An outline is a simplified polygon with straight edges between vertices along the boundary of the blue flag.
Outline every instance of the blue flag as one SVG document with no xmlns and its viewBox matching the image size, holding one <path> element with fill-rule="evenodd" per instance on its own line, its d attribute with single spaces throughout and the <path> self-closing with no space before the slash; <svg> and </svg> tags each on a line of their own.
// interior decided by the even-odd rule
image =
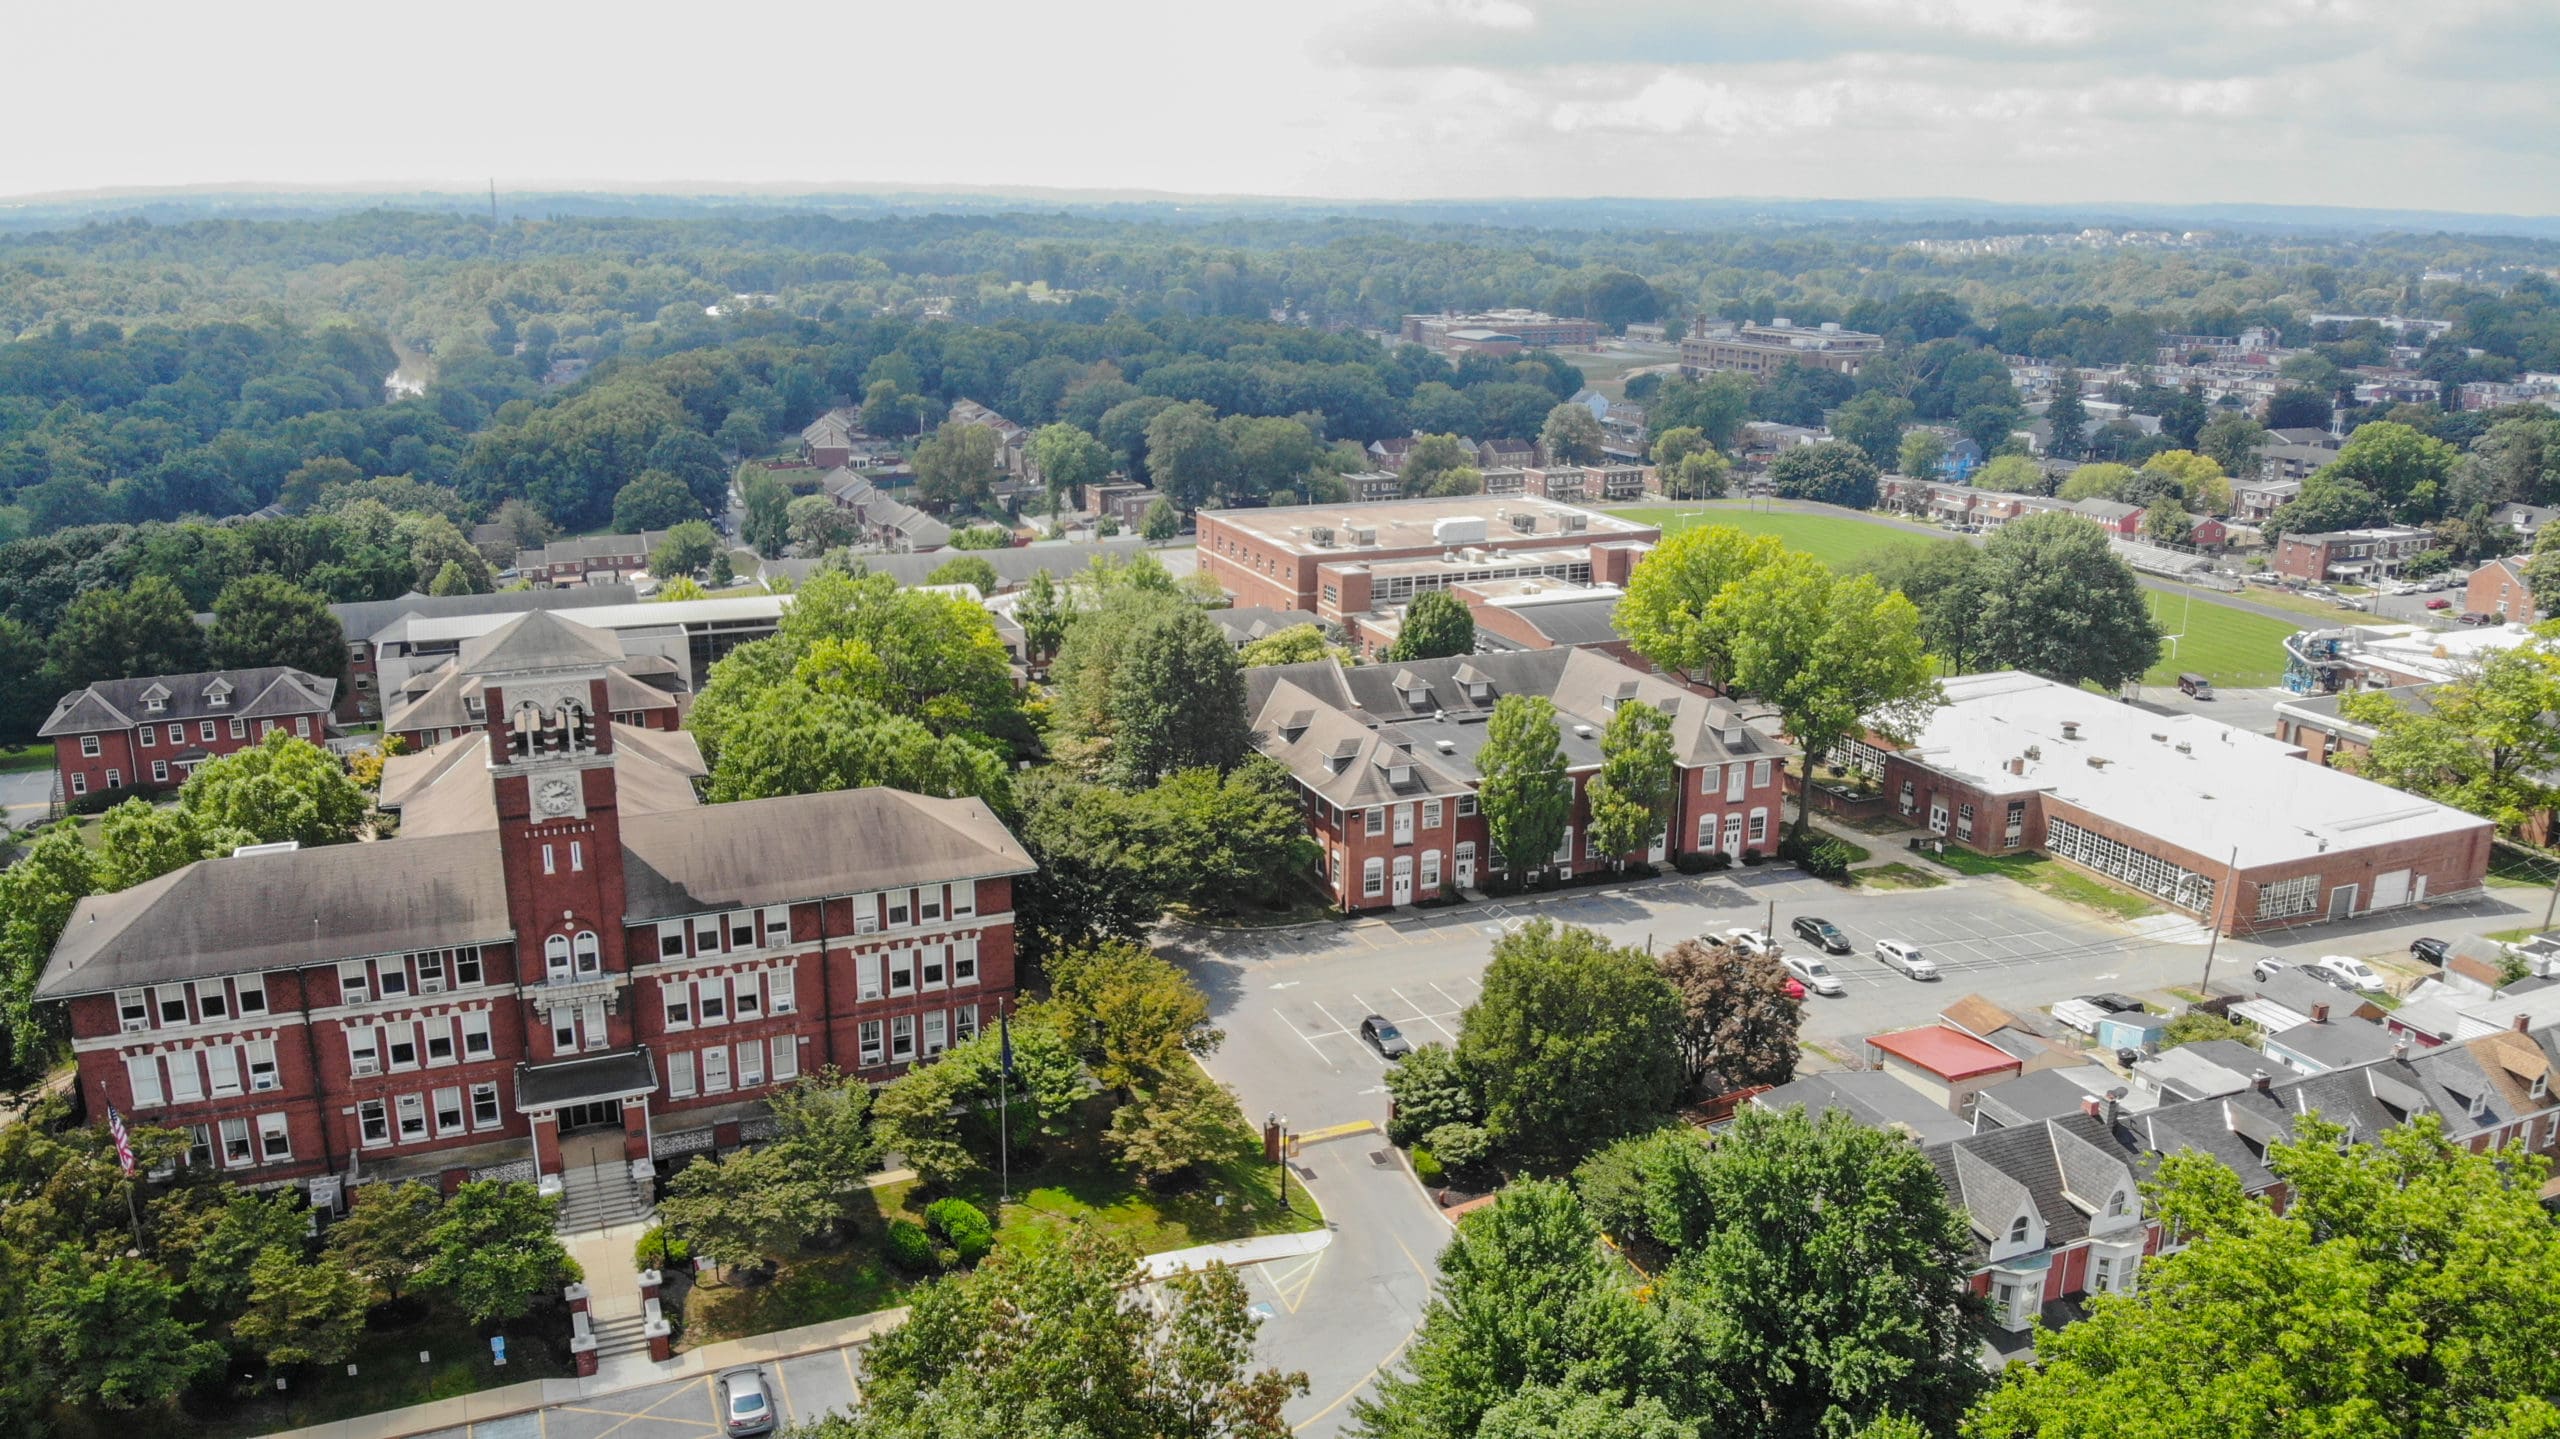
<svg viewBox="0 0 2560 1439">
<path fill-rule="evenodd" d="M 1008 1017 L 1000 1011 L 999 1019 L 1000 1029 L 1000 1073 L 1009 1081 L 1014 1075 L 1014 1063 L 1013 1050 L 1010 1040 Z"/>
</svg>

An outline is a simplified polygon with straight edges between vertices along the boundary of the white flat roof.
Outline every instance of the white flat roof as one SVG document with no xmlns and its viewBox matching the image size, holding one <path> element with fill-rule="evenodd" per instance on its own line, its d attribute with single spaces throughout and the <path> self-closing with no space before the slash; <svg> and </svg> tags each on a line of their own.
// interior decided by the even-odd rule
<svg viewBox="0 0 2560 1439">
<path fill-rule="evenodd" d="M 2526 626 L 2507 624 L 2440 631 L 2414 625 L 2358 626 L 2343 658 L 2405 674 L 2414 681 L 2440 683 L 2466 675 L 2490 654 L 2524 644 L 2534 637 Z"/>
<path fill-rule="evenodd" d="M 777 619 L 790 600 L 790 595 L 758 594 L 675 601 L 598 606 L 562 612 L 577 624 L 603 631 Z M 412 646 L 474 639 L 518 617 L 513 614 L 491 614 L 408 620 L 405 637 Z"/>
<path fill-rule="evenodd" d="M 2489 827 L 2489 821 L 2304 760 L 2300 748 L 2193 714 L 2157 714 L 2089 691 L 2015 671 L 1953 678 L 1942 682 L 1948 703 L 1933 713 L 1908 751 L 1912 759 L 1992 795 L 2039 792 L 2199 856 L 2220 860 L 2237 852 L 2237 866 L 2248 870 L 2312 857 L 2329 850 L 2355 849 Z M 2023 773 L 2011 774 L 2008 764 L 2023 758 Z M 2074 738 L 2064 738 L 2064 723 L 2075 724 Z"/>
</svg>

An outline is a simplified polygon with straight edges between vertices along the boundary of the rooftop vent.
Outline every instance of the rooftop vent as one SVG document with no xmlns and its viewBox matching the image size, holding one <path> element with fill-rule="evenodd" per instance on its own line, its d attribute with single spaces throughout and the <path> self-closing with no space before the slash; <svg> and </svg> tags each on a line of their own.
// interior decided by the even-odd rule
<svg viewBox="0 0 2560 1439">
<path fill-rule="evenodd" d="M 242 845 L 234 848 L 231 858 L 293 852 L 299 849 L 299 841 L 288 840 L 276 842 Z"/>
<path fill-rule="evenodd" d="M 2175 747 L 2178 752 L 2184 754 L 2192 754 L 2193 745 L 2186 740 L 2179 740 Z"/>
<path fill-rule="evenodd" d="M 1317 526 L 1307 530 L 1308 540 L 1312 546 L 1320 548 L 1331 548 L 1334 542 L 1334 531 L 1331 527 Z"/>
<path fill-rule="evenodd" d="M 2079 722 L 2074 720 L 2066 720 L 2061 723 L 2062 738 L 2066 740 L 2074 740 L 2078 739 Z"/>
<path fill-rule="evenodd" d="M 1455 754 L 1456 746 L 1454 740 L 1441 738 L 1434 741 L 1437 751 L 1445 755 Z"/>
</svg>

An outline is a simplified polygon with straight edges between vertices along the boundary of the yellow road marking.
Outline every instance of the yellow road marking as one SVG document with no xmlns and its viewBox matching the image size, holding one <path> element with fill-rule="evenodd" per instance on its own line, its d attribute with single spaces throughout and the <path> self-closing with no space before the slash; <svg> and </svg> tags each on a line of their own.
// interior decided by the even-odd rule
<svg viewBox="0 0 2560 1439">
<path fill-rule="evenodd" d="M 1363 1133 L 1378 1133 L 1378 1126 L 1372 1121 L 1364 1121 L 1340 1124 L 1296 1134 L 1291 1137 L 1301 1144 L 1318 1143 Z"/>
</svg>

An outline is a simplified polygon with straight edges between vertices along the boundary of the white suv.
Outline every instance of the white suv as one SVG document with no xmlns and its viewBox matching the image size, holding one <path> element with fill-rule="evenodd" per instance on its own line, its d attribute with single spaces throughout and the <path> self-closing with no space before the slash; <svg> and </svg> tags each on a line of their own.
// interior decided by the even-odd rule
<svg viewBox="0 0 2560 1439">
<path fill-rule="evenodd" d="M 1875 946 L 1874 956 L 1889 967 L 1899 970 L 1914 980 L 1934 980 L 1939 978 L 1939 972 L 1933 961 L 1927 958 L 1917 946 L 1907 942 L 1895 940 L 1879 940 Z"/>
</svg>

